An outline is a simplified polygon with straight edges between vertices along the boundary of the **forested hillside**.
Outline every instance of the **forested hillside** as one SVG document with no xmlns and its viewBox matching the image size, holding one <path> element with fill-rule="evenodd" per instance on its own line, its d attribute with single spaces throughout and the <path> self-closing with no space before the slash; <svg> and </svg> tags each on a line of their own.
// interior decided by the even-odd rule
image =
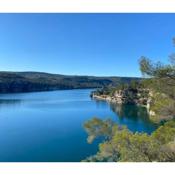
<svg viewBox="0 0 175 175">
<path fill-rule="evenodd" d="M 5 93 L 22 92 L 43 91 L 54 90 L 65 89 L 69 89 L 90 88 L 98 88 L 108 86 L 115 86 L 121 83 L 128 83 L 132 80 L 140 80 L 140 78 L 120 77 L 104 77 L 84 76 L 73 76 L 65 75 L 53 74 L 37 72 L 0 72 L 0 93 Z"/>
</svg>

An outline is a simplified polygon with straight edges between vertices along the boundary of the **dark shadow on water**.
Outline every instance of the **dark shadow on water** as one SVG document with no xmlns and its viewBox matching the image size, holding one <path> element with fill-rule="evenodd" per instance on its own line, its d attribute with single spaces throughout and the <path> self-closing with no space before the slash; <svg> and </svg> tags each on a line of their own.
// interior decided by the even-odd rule
<svg viewBox="0 0 175 175">
<path fill-rule="evenodd" d="M 149 116 L 146 108 L 141 106 L 131 105 L 126 105 L 118 104 L 110 103 L 109 105 L 112 111 L 116 113 L 121 120 L 124 118 L 133 119 L 131 120 L 137 121 L 141 119 L 145 121 L 149 121 Z"/>
<path fill-rule="evenodd" d="M 146 108 L 146 107 L 134 105 L 119 104 L 115 103 L 107 102 L 103 100 L 95 100 L 97 108 L 109 108 L 115 115 L 117 117 L 113 119 L 120 125 L 125 125 L 131 130 L 135 132 L 137 131 L 140 132 L 146 132 L 150 134 L 151 133 L 156 129 L 157 129 L 159 125 L 157 124 L 156 124 L 150 120 L 148 112 Z"/>
<path fill-rule="evenodd" d="M 109 105 L 106 101 L 102 100 L 100 100 L 96 99 L 95 101 L 97 109 L 98 108 L 103 108 L 109 106 Z M 93 100 L 94 102 L 94 99 Z"/>
<path fill-rule="evenodd" d="M 16 99 L 0 99 L 0 108 L 3 107 L 16 106 L 21 104 L 22 100 Z"/>
<path fill-rule="evenodd" d="M 122 124 L 126 124 L 130 130 L 131 129 L 133 131 L 146 132 L 150 134 L 151 133 L 156 129 L 157 129 L 159 125 L 155 123 L 150 120 L 148 112 L 146 108 L 146 107 L 134 105 L 128 105 L 120 104 L 110 103 L 109 105 L 111 110 L 118 116 L 119 123 Z"/>
</svg>

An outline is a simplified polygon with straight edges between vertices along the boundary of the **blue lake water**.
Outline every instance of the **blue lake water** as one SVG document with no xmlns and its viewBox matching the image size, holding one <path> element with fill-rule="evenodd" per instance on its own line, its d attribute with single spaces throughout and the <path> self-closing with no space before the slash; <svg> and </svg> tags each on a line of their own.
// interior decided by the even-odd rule
<svg viewBox="0 0 175 175">
<path fill-rule="evenodd" d="M 0 162 L 50 162 L 54 161 L 63 162 L 71 162 L 80 161 L 88 156 L 95 154 L 98 149 L 98 141 L 96 141 L 92 144 L 88 144 L 86 140 L 87 139 L 87 135 L 83 127 L 83 123 L 95 116 L 103 119 L 110 118 L 120 124 L 126 125 L 130 130 L 134 131 L 150 133 L 158 127 L 149 120 L 145 109 L 142 107 L 131 106 L 127 105 L 123 106 L 110 105 L 104 101 L 100 101 L 92 100 L 89 95 L 92 90 L 88 89 L 84 90 L 65 90 L 44 92 L 9 94 L 1 94 L 0 97 Z"/>
</svg>

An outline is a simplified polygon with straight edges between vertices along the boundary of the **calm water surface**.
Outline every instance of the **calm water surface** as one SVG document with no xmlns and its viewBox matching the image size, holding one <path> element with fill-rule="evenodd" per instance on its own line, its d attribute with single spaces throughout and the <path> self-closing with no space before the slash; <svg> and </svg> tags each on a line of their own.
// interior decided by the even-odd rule
<svg viewBox="0 0 175 175">
<path fill-rule="evenodd" d="M 83 128 L 83 123 L 95 116 L 103 119 L 110 118 L 120 124 L 127 125 L 130 130 L 135 131 L 151 133 L 152 131 L 156 129 L 156 125 L 150 122 L 145 109 L 140 107 L 130 106 L 122 106 L 110 105 L 104 101 L 96 101 L 91 99 L 89 95 L 92 90 L 65 90 L 46 92 L 25 93 L 13 94 L 1 94 L 0 97 L 0 161 L 7 162 L 7 161 L 12 162 L 51 161 L 60 161 L 65 162 L 79 161 L 87 157 L 96 153 L 98 146 L 98 140 L 92 144 L 87 144 L 87 135 Z"/>
</svg>

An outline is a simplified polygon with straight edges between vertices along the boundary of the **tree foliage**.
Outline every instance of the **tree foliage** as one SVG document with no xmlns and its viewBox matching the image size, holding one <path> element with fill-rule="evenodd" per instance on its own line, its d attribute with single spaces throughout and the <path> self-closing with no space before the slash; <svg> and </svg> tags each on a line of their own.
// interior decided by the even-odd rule
<svg viewBox="0 0 175 175">
<path fill-rule="evenodd" d="M 156 113 L 155 118 L 158 118 L 159 120 L 163 119 L 166 120 L 171 119 L 175 117 L 175 54 L 171 54 L 169 62 L 168 64 L 164 64 L 160 62 L 153 63 L 151 60 L 145 57 L 141 57 L 140 62 L 139 60 L 140 68 L 140 69 L 143 75 L 147 78 L 144 82 L 145 85 L 153 92 L 152 95 L 152 103 L 151 107 L 154 112 Z M 175 38 L 174 41 L 175 43 Z"/>
<path fill-rule="evenodd" d="M 116 124 L 109 120 L 101 120 L 96 118 L 86 122 L 84 126 L 88 134 L 88 138 L 92 138 L 94 139 L 100 136 L 105 136 L 104 140 L 99 146 L 99 150 L 97 154 L 89 157 L 83 161 L 100 161 L 119 162 L 117 161 L 124 162 L 148 162 L 153 161 L 164 162 L 175 161 L 175 148 L 174 150 L 175 142 L 175 121 L 170 121 L 166 123 L 150 135 L 143 133 L 134 133 L 129 130 L 125 127 L 120 126 Z M 94 131 L 96 132 L 91 132 Z"/>
<path fill-rule="evenodd" d="M 140 62 L 139 60 L 140 65 L 140 69 L 143 75 L 144 75 L 149 78 L 146 81 L 148 87 L 153 89 L 158 92 L 166 94 L 168 97 L 174 100 L 175 100 L 175 66 L 174 61 L 171 61 L 170 64 L 165 65 L 159 62 L 155 63 L 152 63 L 152 61 L 145 57 L 141 57 Z"/>
<path fill-rule="evenodd" d="M 102 120 L 95 118 L 86 122 L 84 126 L 88 134 L 88 142 L 92 143 L 95 138 L 103 136 L 104 140 L 99 146 L 99 150 L 96 155 L 88 157 L 85 161 L 97 161 L 128 162 L 150 162 L 154 161 L 159 162 L 175 162 L 175 118 L 175 98 L 175 54 L 170 55 L 170 61 L 167 65 L 160 62 L 153 63 L 151 60 L 145 57 L 141 57 L 139 62 L 140 66 L 140 70 L 146 79 L 141 83 L 136 82 L 132 82 L 126 85 L 122 84 L 116 88 L 122 90 L 129 89 L 133 90 L 141 88 L 149 89 L 151 98 L 151 110 L 155 112 L 158 119 L 173 119 L 166 122 L 156 130 L 150 135 L 144 133 L 132 132 L 125 127 L 117 125 L 117 124 L 109 120 Z M 133 98 L 133 95 L 127 94 L 127 96 Z M 109 93 L 109 88 L 106 92 Z M 111 92 L 114 93 L 116 89 Z M 175 44 L 175 38 L 174 41 Z"/>
</svg>

